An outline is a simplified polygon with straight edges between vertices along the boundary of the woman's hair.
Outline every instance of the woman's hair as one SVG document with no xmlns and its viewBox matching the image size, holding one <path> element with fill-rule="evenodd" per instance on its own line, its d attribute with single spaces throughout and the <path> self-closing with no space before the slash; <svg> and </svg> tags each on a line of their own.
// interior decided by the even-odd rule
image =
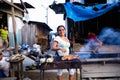
<svg viewBox="0 0 120 80">
<path fill-rule="evenodd" d="M 62 25 L 59 25 L 57 28 L 57 33 L 59 29 L 61 27 L 63 27 L 64 29 L 66 28 Z"/>
</svg>

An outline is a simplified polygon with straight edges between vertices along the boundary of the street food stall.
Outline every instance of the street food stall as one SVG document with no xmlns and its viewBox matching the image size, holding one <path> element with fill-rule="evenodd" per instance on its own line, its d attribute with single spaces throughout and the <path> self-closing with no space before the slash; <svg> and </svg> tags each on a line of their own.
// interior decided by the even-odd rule
<svg viewBox="0 0 120 80">
<path fill-rule="evenodd" d="M 61 60 L 61 58 L 59 57 L 53 57 L 54 59 L 52 61 L 44 63 L 45 60 L 48 61 L 44 58 L 40 58 L 40 60 L 42 64 L 39 65 L 40 73 L 40 79 L 43 79 L 44 80 L 45 72 L 45 70 L 63 69 L 67 69 L 72 68 L 76 69 L 76 80 L 78 79 L 82 80 L 82 79 L 86 80 L 91 79 L 114 79 L 112 80 L 116 79 L 120 79 L 120 59 L 119 46 L 115 46 L 111 45 L 113 46 L 103 46 L 101 50 L 98 54 L 93 54 L 92 55 L 90 51 L 80 52 L 73 52 L 72 55 L 79 56 L 77 59 L 73 60 Z M 103 50 L 104 49 L 106 48 L 106 50 L 109 50 L 107 51 Z M 107 49 L 108 47 L 109 49 Z"/>
</svg>

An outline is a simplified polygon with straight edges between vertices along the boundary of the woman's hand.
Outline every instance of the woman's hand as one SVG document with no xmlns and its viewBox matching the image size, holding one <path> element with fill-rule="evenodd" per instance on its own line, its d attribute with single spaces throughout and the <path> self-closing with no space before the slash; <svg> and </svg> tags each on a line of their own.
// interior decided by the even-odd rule
<svg viewBox="0 0 120 80">
<path fill-rule="evenodd" d="M 60 48 L 60 49 L 62 52 L 66 52 L 66 49 L 64 48 Z"/>
</svg>

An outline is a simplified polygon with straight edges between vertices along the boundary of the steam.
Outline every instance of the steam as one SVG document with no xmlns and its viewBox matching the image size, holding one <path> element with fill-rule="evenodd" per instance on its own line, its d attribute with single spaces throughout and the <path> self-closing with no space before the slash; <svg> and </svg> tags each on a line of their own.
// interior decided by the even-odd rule
<svg viewBox="0 0 120 80">
<path fill-rule="evenodd" d="M 100 34 L 98 38 L 102 41 L 103 41 L 103 43 L 107 44 L 116 45 L 120 45 L 120 31 L 113 28 L 111 28 L 107 27 L 103 29 Z"/>
<path fill-rule="evenodd" d="M 120 45 L 120 30 L 119 29 L 109 28 L 111 27 L 107 27 L 103 29 L 100 33 L 100 35 L 98 35 L 98 37 L 104 44 L 115 45 Z M 108 55 L 107 56 L 105 55 L 97 55 L 99 54 L 92 55 L 88 53 L 91 52 L 91 47 L 90 49 L 91 45 L 94 45 L 90 43 L 92 42 L 89 42 L 87 43 L 85 45 L 81 47 L 79 51 L 81 52 L 80 57 L 84 59 L 90 58 L 105 57 L 112 57 L 113 56 Z M 120 47 L 116 46 L 118 47 L 114 47 L 112 46 L 109 50 L 108 48 L 110 47 L 104 47 L 100 49 L 99 47 L 99 50 L 95 53 L 99 53 L 99 51 L 106 51 L 104 52 L 109 51 L 110 53 L 110 51 L 115 53 L 116 51 L 117 53 L 120 52 L 119 48 L 120 50 Z M 87 51 L 88 54 L 84 54 L 84 51 L 86 53 Z M 117 54 L 116 54 L 117 57 L 119 55 Z M 114 58 L 115 55 L 114 55 L 113 55 Z M 95 43 L 94 41 L 93 43 Z"/>
</svg>

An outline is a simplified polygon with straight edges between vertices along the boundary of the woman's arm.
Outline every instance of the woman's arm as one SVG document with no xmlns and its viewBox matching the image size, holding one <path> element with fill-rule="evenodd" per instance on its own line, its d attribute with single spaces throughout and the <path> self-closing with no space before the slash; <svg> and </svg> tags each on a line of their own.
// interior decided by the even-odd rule
<svg viewBox="0 0 120 80">
<path fill-rule="evenodd" d="M 66 52 L 66 49 L 61 47 L 58 47 L 58 42 L 56 41 L 54 41 L 52 45 L 51 50 L 55 51 L 60 50 L 63 52 Z"/>
<path fill-rule="evenodd" d="M 57 47 L 58 43 L 59 42 L 55 41 L 52 43 L 51 50 L 55 51 L 60 50 L 61 50 L 61 47 Z"/>
</svg>

